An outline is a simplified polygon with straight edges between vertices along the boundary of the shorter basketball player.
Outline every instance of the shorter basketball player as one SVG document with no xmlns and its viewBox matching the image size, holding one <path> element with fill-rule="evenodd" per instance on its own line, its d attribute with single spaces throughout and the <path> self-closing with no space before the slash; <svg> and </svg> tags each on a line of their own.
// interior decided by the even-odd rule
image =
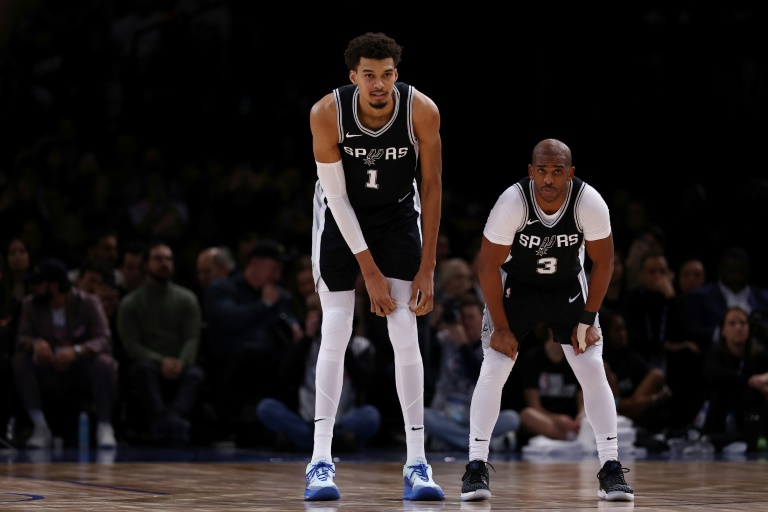
<svg viewBox="0 0 768 512">
<path fill-rule="evenodd" d="M 491 435 L 499 414 L 502 389 L 515 363 L 519 342 L 540 322 L 548 324 L 560 345 L 583 390 L 586 416 L 594 429 L 601 468 L 597 474 L 599 482 L 598 498 L 612 501 L 633 501 L 635 492 L 624 480 L 624 469 L 618 460 L 617 411 L 602 359 L 603 340 L 597 315 L 613 272 L 613 241 L 608 207 L 599 192 L 576 176 L 569 147 L 556 139 L 546 139 L 535 145 L 527 176 L 505 190 L 491 210 L 484 229 L 478 263 L 478 275 L 486 306 L 483 333 L 484 357 L 470 407 L 470 435 L 469 462 L 462 480 L 461 498 L 464 502 L 491 498 L 487 465 Z M 585 250 L 592 263 L 589 284 L 583 264 Z"/>
</svg>

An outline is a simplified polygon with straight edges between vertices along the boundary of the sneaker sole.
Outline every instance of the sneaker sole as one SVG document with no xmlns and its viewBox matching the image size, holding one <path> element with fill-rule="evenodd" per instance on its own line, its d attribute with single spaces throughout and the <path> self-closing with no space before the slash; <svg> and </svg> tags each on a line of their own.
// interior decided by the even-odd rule
<svg viewBox="0 0 768 512">
<path fill-rule="evenodd" d="M 339 500 L 341 496 L 338 488 L 332 487 L 325 487 L 315 490 L 305 490 L 304 497 L 304 501 L 330 501 Z"/>
<path fill-rule="evenodd" d="M 490 490 L 478 490 L 470 492 L 461 493 L 461 501 L 479 501 L 486 500 L 490 499 L 492 495 Z"/>
<path fill-rule="evenodd" d="M 437 501 L 444 500 L 444 494 L 442 490 L 438 488 L 429 487 L 425 487 L 414 491 L 404 492 L 402 499 L 414 501 Z"/>
<path fill-rule="evenodd" d="M 599 490 L 598 497 L 603 500 L 610 501 L 634 501 L 634 494 L 630 494 L 618 491 L 609 493 Z"/>
</svg>

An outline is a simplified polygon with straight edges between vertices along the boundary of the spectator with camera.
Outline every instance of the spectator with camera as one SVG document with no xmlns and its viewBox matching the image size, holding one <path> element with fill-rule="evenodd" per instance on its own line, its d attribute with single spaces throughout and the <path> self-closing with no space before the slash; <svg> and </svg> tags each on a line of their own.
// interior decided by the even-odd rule
<svg viewBox="0 0 768 512">
<path fill-rule="evenodd" d="M 426 433 L 432 442 L 431 448 L 439 448 L 468 450 L 469 444 L 469 418 L 471 398 L 479 375 L 483 357 L 481 338 L 483 323 L 484 304 L 473 292 L 466 292 L 457 299 L 456 308 L 452 307 L 444 311 L 442 326 L 437 332 L 436 337 L 437 343 L 431 356 L 437 360 L 438 373 L 434 396 L 424 413 Z M 502 410 L 492 432 L 491 447 L 514 448 L 514 446 L 505 446 L 504 441 L 508 434 L 516 432 L 520 425 L 520 417 L 517 411 L 510 409 Z"/>
<path fill-rule="evenodd" d="M 296 389 L 294 400 L 286 402 L 269 397 L 262 399 L 257 406 L 257 416 L 264 426 L 275 434 L 277 440 L 287 438 L 289 448 L 309 451 L 313 446 L 316 388 L 316 366 L 320 345 L 320 329 L 322 318 L 319 295 L 315 291 L 305 297 L 307 313 L 305 317 L 305 337 L 289 346 L 279 368 L 280 383 L 290 389 Z M 378 432 L 381 422 L 381 413 L 375 406 L 367 403 L 367 391 L 375 381 L 376 350 L 370 340 L 353 332 L 353 334 L 346 349 L 342 387 L 334 429 L 334 448 L 338 451 L 355 451 L 364 449 Z M 357 313 L 353 319 L 353 326 L 357 327 L 358 317 Z"/>
</svg>

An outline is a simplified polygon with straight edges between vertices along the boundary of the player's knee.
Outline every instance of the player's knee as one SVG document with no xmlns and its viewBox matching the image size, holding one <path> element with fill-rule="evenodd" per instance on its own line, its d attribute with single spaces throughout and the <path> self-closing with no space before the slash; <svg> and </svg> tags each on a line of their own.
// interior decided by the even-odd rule
<svg viewBox="0 0 768 512">
<path fill-rule="evenodd" d="M 341 309 L 333 308 L 329 308 L 323 311 L 323 316 L 321 329 L 324 345 L 328 344 L 341 345 L 345 348 L 351 338 L 353 327 L 353 316 L 352 312 Z"/>
<path fill-rule="evenodd" d="M 418 351 L 418 336 L 415 315 L 406 308 L 399 307 L 387 317 L 387 326 L 390 339 L 394 350 L 397 352 L 409 351 L 414 349 Z"/>
<path fill-rule="evenodd" d="M 498 382 L 505 383 L 514 365 L 514 360 L 501 353 L 494 350 L 485 350 L 483 363 L 482 365 L 480 379 L 489 382 Z"/>
</svg>

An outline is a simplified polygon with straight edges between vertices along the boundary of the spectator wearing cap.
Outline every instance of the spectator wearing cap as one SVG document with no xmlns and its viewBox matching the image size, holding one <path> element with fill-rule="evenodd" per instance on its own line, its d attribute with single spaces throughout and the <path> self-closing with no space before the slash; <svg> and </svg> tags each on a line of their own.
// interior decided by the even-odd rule
<svg viewBox="0 0 768 512">
<path fill-rule="evenodd" d="M 147 277 L 144 283 L 121 300 L 117 310 L 117 329 L 122 346 L 130 361 L 130 385 L 134 395 L 141 402 L 148 421 L 147 429 L 158 442 L 183 445 L 189 443 L 191 430 L 190 415 L 199 398 L 199 390 L 205 379 L 205 374 L 197 359 L 201 336 L 201 309 L 197 297 L 192 290 L 173 282 L 175 267 L 173 249 L 163 241 L 149 244 L 145 259 Z"/>
<path fill-rule="evenodd" d="M 207 371 L 211 374 L 211 386 L 219 408 L 220 419 L 238 421 L 245 415 L 253 414 L 257 401 L 267 396 L 283 398 L 276 371 L 286 347 L 302 338 L 303 331 L 291 306 L 290 293 L 282 283 L 282 275 L 287 259 L 283 246 L 272 240 L 262 240 L 255 245 L 246 259 L 241 271 L 210 283 L 204 293 L 204 313 L 207 324 L 206 338 L 209 345 L 207 352 L 209 356 Z"/>
<path fill-rule="evenodd" d="M 33 424 L 33 432 L 26 442 L 28 448 L 49 448 L 53 436 L 43 408 L 43 392 L 62 398 L 72 397 L 72 391 L 81 397 L 88 397 L 92 403 L 98 422 L 96 438 L 99 448 L 114 448 L 116 444 L 111 420 L 117 385 L 117 368 L 112 354 L 108 322 L 100 302 L 96 296 L 71 286 L 66 265 L 59 259 L 48 259 L 41 262 L 26 274 L 25 279 L 33 292 L 23 299 L 17 335 L 17 348 L 13 363 L 15 381 L 20 398 Z"/>
</svg>

